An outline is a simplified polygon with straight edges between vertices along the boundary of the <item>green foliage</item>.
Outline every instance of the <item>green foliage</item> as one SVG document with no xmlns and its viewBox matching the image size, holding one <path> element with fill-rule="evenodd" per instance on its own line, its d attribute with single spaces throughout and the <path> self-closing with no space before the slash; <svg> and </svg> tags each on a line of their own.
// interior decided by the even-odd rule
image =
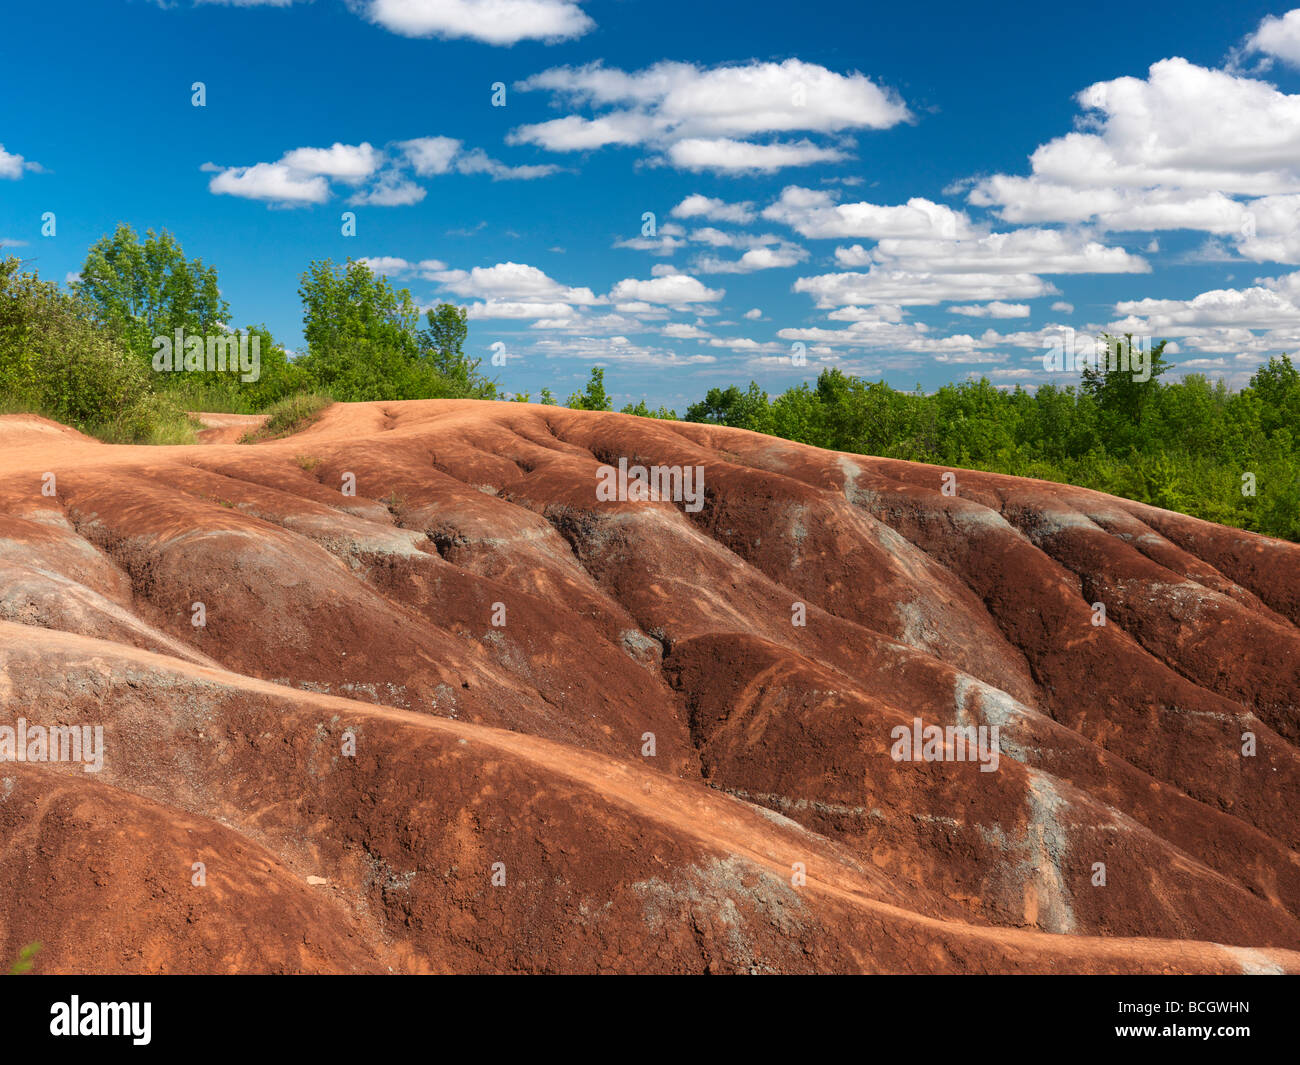
<svg viewBox="0 0 1300 1065">
<path fill-rule="evenodd" d="M 1123 368 L 1132 365 L 1133 348 L 1131 335 L 1122 339 L 1103 337 L 1108 352 L 1106 364 L 1100 367 L 1086 366 L 1081 373 L 1081 389 L 1096 403 L 1099 430 L 1111 451 L 1121 453 L 1137 448 L 1160 432 L 1162 386 L 1159 379 L 1168 367 L 1163 358 L 1165 340 L 1153 345 L 1150 354 L 1149 376 L 1139 381 L 1138 375 Z"/>
<path fill-rule="evenodd" d="M 304 333 L 309 351 L 298 363 L 313 387 L 324 390 L 343 402 L 437 398 L 495 398 L 496 384 L 478 372 L 479 360 L 471 360 L 462 351 L 467 332 L 465 309 L 442 303 L 426 313 L 427 329 L 419 329 L 419 313 L 407 289 L 395 289 L 387 279 L 374 273 L 365 263 L 350 259 L 340 267 L 329 260 L 315 261 L 303 275 L 300 293 L 304 308 Z"/>
<path fill-rule="evenodd" d="M 589 380 L 583 393 L 574 393 L 570 395 L 567 406 L 572 409 L 595 411 L 612 411 L 612 402 L 604 387 L 604 370 L 599 367 L 593 367 L 590 372 Z"/>
<path fill-rule="evenodd" d="M 7 411 L 33 411 L 113 442 L 183 442 L 194 439 L 183 409 L 156 390 L 154 376 L 113 327 L 98 325 L 84 297 L 62 292 L 56 285 L 21 270 L 17 259 L 0 261 L 0 405 Z"/>
<path fill-rule="evenodd" d="M 421 355 L 446 382 L 447 396 L 457 398 L 472 398 L 491 399 L 497 396 L 497 384 L 477 371 L 482 359 L 470 359 L 463 350 L 468 333 L 466 308 L 446 303 L 441 303 L 426 312 L 427 328 L 420 333 Z"/>
<path fill-rule="evenodd" d="M 78 281 L 71 286 L 94 322 L 121 341 L 150 371 L 153 390 L 169 395 L 172 407 L 182 410 L 251 413 L 310 385 L 306 373 L 289 358 L 264 325 L 232 331 L 228 325 L 229 307 L 220 295 L 216 270 L 197 259 L 189 260 L 171 233 L 148 231 L 143 242 L 129 225 L 120 224 L 112 236 L 105 236 L 91 246 Z M 156 372 L 152 362 L 158 347 L 154 338 L 165 337 L 174 342 L 178 328 L 184 337 L 224 337 L 257 339 L 259 374 L 256 381 L 244 381 L 236 371 L 187 370 Z"/>
<path fill-rule="evenodd" d="M 239 338 L 247 334 L 250 350 L 256 338 L 259 374 L 256 380 L 243 381 L 240 373 L 230 372 L 188 371 L 159 374 L 160 384 L 178 405 L 186 410 L 246 414 L 257 413 L 280 400 L 311 387 L 311 378 L 300 362 L 291 360 L 266 327 L 258 325 L 231 332 L 230 337 Z"/>
<path fill-rule="evenodd" d="M 621 413 L 663 420 L 677 420 L 677 415 L 675 411 L 661 406 L 656 410 L 651 410 L 642 399 L 636 405 L 628 404 L 621 409 Z"/>
<path fill-rule="evenodd" d="M 302 278 L 300 293 L 304 309 L 304 333 L 309 350 L 300 363 L 315 385 L 348 402 L 400 398 L 412 387 L 411 375 L 418 355 L 418 313 L 407 290 L 395 291 L 386 279 L 373 273 L 365 264 L 351 260 L 337 269 L 330 260 L 313 262 Z"/>
<path fill-rule="evenodd" d="M 27 973 L 34 967 L 36 954 L 42 949 L 42 943 L 36 942 L 23 946 L 18 957 L 8 971 L 8 975 L 19 975 Z"/>
<path fill-rule="evenodd" d="M 984 379 L 945 385 L 932 394 L 896 391 L 882 382 L 867 382 L 834 369 L 823 371 L 813 386 L 803 383 L 770 400 L 756 385 L 709 390 L 704 400 L 689 407 L 685 419 L 750 429 L 829 449 L 1005 473 L 1079 485 L 1280 538 L 1300 541 L 1300 378 L 1287 355 L 1272 359 L 1240 393 L 1194 374 L 1175 384 L 1162 383 L 1164 343 L 1152 346 L 1150 380 L 1138 381 L 1120 365 L 1085 370 L 1079 387 L 1043 385 L 1034 392 L 1000 390 Z M 1257 495 L 1242 494 L 1245 474 L 1254 474 Z M 624 411 L 642 414 L 644 405 Z"/>
<path fill-rule="evenodd" d="M 292 360 L 263 325 L 230 333 L 214 267 L 188 258 L 171 234 L 148 231 L 143 241 L 125 224 L 90 247 L 79 281 L 67 292 L 24 271 L 17 258 L 0 259 L 0 412 L 31 411 L 50 417 L 111 442 L 188 443 L 195 438 L 189 411 L 270 412 L 266 427 L 246 439 L 266 439 L 299 431 L 333 401 L 498 397 L 498 387 L 466 353 L 467 311 L 445 302 L 420 315 L 407 289 L 396 289 L 362 262 L 315 261 L 301 277 L 307 354 Z M 743 428 L 835 450 L 1001 472 L 1077 484 L 1273 536 L 1300 541 L 1300 374 L 1287 355 L 1271 359 L 1237 394 L 1196 374 L 1166 385 L 1163 341 L 1150 350 L 1150 376 L 1140 381 L 1127 365 L 1087 367 L 1077 386 L 1000 390 L 985 379 L 945 385 L 933 393 L 903 392 L 832 369 L 772 398 L 757 386 L 713 388 L 686 412 L 686 420 Z M 191 336 L 257 337 L 261 376 L 244 383 L 237 373 L 152 370 L 153 337 L 173 336 L 178 327 Z M 610 411 L 603 369 L 595 367 L 583 392 L 568 397 L 572 409 Z M 623 407 L 626 414 L 674 420 L 677 413 L 640 402 Z M 1131 363 L 1132 340 L 1110 339 L 1111 351 Z M 541 389 L 540 404 L 557 405 L 550 388 Z"/>
<path fill-rule="evenodd" d="M 774 428 L 767 395 L 759 389 L 756 383 L 751 382 L 747 391 L 743 393 L 734 385 L 724 389 L 713 388 L 708 391 L 704 400 L 689 407 L 684 420 L 700 422 L 704 421 L 762 432 L 772 432 Z"/>
<path fill-rule="evenodd" d="M 1272 359 L 1266 366 L 1261 367 L 1251 380 L 1251 387 L 1259 398 L 1261 412 L 1259 422 L 1260 429 L 1268 436 L 1284 429 L 1294 435 L 1300 428 L 1300 375 L 1287 355 Z"/>
<path fill-rule="evenodd" d="M 300 431 L 316 420 L 333 401 L 330 396 L 316 392 L 298 393 L 278 401 L 267 408 L 268 419 L 260 428 L 241 437 L 240 443 L 251 443 L 288 436 Z"/>
<path fill-rule="evenodd" d="M 105 236 L 91 246 L 73 291 L 83 297 L 101 323 L 114 327 L 130 349 L 145 358 L 151 354 L 153 337 L 173 335 L 178 327 L 187 333 L 208 335 L 222 332 L 229 317 L 229 307 L 221 297 L 215 268 L 205 266 L 200 259 L 187 260 L 179 243 L 165 229 L 160 235 L 149 229 L 143 243 L 130 225 L 120 223 L 112 236 Z"/>
</svg>

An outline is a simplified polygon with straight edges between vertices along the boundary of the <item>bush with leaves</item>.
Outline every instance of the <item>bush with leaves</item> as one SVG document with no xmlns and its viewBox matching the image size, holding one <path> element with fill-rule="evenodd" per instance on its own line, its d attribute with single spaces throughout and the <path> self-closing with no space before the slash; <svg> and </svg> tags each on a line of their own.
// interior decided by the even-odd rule
<svg viewBox="0 0 1300 1065">
<path fill-rule="evenodd" d="M 177 327 L 192 335 L 213 335 L 225 331 L 230 309 L 220 294 L 216 270 L 198 259 L 188 260 L 176 238 L 165 230 L 157 234 L 150 228 L 142 242 L 132 227 L 124 223 L 91 246 L 72 291 L 82 297 L 100 322 L 115 329 L 130 349 L 147 361 L 152 355 L 154 337 L 173 336 Z"/>
<path fill-rule="evenodd" d="M 595 411 L 612 411 L 612 402 L 604 387 L 604 370 L 599 367 L 593 367 L 590 372 L 590 376 L 584 391 L 580 393 L 575 392 L 570 395 L 567 406 L 572 409 Z"/>
<path fill-rule="evenodd" d="M 160 432 L 172 443 L 190 436 L 183 410 L 158 393 L 152 373 L 113 328 L 99 325 L 83 297 L 62 292 L 57 285 L 22 271 L 16 258 L 0 261 L 0 406 L 9 411 L 30 410 L 110 440 L 127 442 L 152 440 Z"/>
<path fill-rule="evenodd" d="M 426 314 L 427 329 L 419 329 L 420 315 L 407 289 L 398 289 L 363 262 L 350 259 L 340 267 L 329 260 L 314 261 L 302 277 L 300 292 L 304 309 L 304 333 L 309 351 L 298 363 L 313 386 L 343 401 L 361 401 L 441 398 L 496 398 L 496 384 L 478 372 L 479 360 L 467 358 L 462 347 L 467 333 L 465 309 L 441 303 Z"/>
</svg>

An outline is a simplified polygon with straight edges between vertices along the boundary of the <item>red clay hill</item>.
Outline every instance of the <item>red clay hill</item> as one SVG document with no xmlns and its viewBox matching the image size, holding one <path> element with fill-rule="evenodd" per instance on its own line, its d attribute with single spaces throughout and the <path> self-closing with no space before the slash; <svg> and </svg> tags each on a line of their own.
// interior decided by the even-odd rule
<svg viewBox="0 0 1300 1065">
<path fill-rule="evenodd" d="M 337 405 L 293 437 L 241 446 L 241 420 L 215 419 L 202 446 L 110 447 L 37 417 L 0 417 L 0 756 L 0 918 L 0 965 L 39 940 L 36 972 L 1300 972 L 1300 547 L 1084 490 L 1021 479 L 828 452 L 739 430 L 513 403 L 433 401 Z M 698 501 L 597 498 L 602 469 L 625 465 L 703 471 Z M 962 759 L 952 726 L 998 731 L 996 763 Z M 934 757 L 896 761 L 896 736 L 938 726 Z M 69 747 L 70 727 L 103 729 L 98 772 Z M 18 762 L 18 729 L 59 740 Z"/>
</svg>

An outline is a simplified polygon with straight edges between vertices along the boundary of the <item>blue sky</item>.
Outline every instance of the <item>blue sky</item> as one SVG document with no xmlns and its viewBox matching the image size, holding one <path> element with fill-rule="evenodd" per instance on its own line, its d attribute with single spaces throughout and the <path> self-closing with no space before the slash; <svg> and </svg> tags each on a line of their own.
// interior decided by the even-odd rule
<svg viewBox="0 0 1300 1065">
<path fill-rule="evenodd" d="M 1242 384 L 1270 353 L 1295 350 L 1300 321 L 1300 13 L 1269 4 L 1095 3 L 1069 10 L 1016 4 L 682 3 L 675 0 L 338 0 L 159 4 L 147 0 L 49 0 L 5 6 L 0 52 L 0 240 L 51 280 L 76 274 L 89 244 L 121 222 L 173 231 L 188 253 L 216 266 L 236 323 L 264 323 L 292 350 L 302 345 L 298 277 L 313 258 L 367 258 L 427 306 L 446 299 L 471 307 L 470 349 L 486 358 L 500 341 L 508 361 L 493 371 L 509 391 L 570 393 L 600 364 L 618 404 L 641 397 L 682 410 L 712 386 L 755 381 L 775 393 L 832 366 L 907 388 L 984 375 L 1002 386 L 1070 383 L 1043 369 L 1043 352 L 1062 327 L 1168 337 L 1177 367 Z M 343 236 L 343 212 L 356 213 L 356 236 Z M 193 83 L 205 84 L 205 107 L 192 106 Z M 53 237 L 40 232 L 46 211 L 57 219 Z"/>
</svg>

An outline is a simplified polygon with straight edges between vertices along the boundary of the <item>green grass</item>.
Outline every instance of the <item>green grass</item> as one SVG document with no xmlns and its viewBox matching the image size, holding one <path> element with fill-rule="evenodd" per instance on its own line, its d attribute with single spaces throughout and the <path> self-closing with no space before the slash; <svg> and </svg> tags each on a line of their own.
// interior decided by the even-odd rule
<svg viewBox="0 0 1300 1065">
<path fill-rule="evenodd" d="M 44 409 L 37 403 L 10 396 L 0 396 L 0 415 L 30 415 L 69 425 L 77 431 L 106 443 L 144 445 L 183 445 L 196 443 L 196 432 L 202 427 L 198 420 L 176 405 L 165 395 L 153 394 L 145 397 L 113 418 L 85 421 L 74 421 L 60 416 L 57 412 Z"/>
<path fill-rule="evenodd" d="M 188 411 L 239 414 L 252 414 L 256 412 L 246 396 L 241 393 L 238 388 L 227 381 L 216 383 L 203 380 L 182 378 L 180 381 L 167 387 L 166 394 L 174 403 Z"/>
<path fill-rule="evenodd" d="M 36 942 L 23 947 L 14 963 L 8 971 L 8 975 L 20 975 L 29 972 L 35 964 L 35 956 L 42 948 L 42 943 Z"/>
<path fill-rule="evenodd" d="M 269 415 L 266 423 L 258 430 L 244 434 L 239 443 L 253 443 L 286 437 L 301 431 L 316 421 L 333 402 L 332 398 L 322 393 L 312 392 L 293 395 L 271 405 L 263 413 Z"/>
<path fill-rule="evenodd" d="M 166 393 L 154 393 L 145 396 L 124 411 L 101 421 L 93 421 L 76 427 L 107 443 L 155 445 L 180 445 L 196 443 L 196 431 L 201 427 L 198 421 Z"/>
</svg>

